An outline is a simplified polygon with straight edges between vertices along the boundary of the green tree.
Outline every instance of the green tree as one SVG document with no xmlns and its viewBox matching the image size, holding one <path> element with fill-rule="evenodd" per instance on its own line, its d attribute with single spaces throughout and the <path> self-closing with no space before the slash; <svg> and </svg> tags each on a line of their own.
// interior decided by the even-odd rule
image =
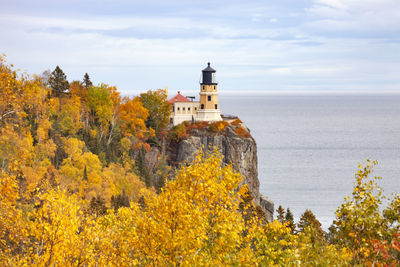
<svg viewBox="0 0 400 267">
<path fill-rule="evenodd" d="M 83 80 L 83 84 L 86 88 L 87 89 L 91 86 L 93 85 L 88 74 L 89 73 L 85 73 Z"/>
<path fill-rule="evenodd" d="M 124 207 L 130 207 L 129 197 L 128 196 L 125 192 L 125 190 L 123 190 L 122 194 L 118 194 L 118 195 L 114 197 L 113 195 L 111 198 L 111 205 L 115 212 L 117 212 L 119 208 Z"/>
<path fill-rule="evenodd" d="M 88 181 L 87 170 L 87 165 L 85 165 L 84 170 L 83 179 L 84 181 Z"/>
<path fill-rule="evenodd" d="M 140 176 L 143 182 L 145 182 L 146 186 L 149 187 L 151 186 L 151 176 L 147 166 L 145 157 L 146 153 L 144 146 L 142 146 L 142 147 L 139 151 L 138 155 L 136 159 L 136 163 L 138 175 Z"/>
<path fill-rule="evenodd" d="M 281 205 L 280 204 L 277 210 L 276 210 L 278 214 L 277 216 L 277 220 L 281 223 L 284 223 L 285 221 L 285 211 Z"/>
<path fill-rule="evenodd" d="M 306 210 L 301 216 L 299 221 L 297 225 L 299 232 L 305 234 L 310 240 L 313 245 L 313 248 L 316 248 L 318 244 L 320 247 L 324 247 L 326 245 L 325 232 L 321 229 L 321 224 L 314 215 L 311 210 L 307 209 Z"/>
<path fill-rule="evenodd" d="M 287 208 L 285 217 L 285 221 L 287 222 L 289 227 L 292 231 L 293 232 L 295 228 L 294 219 L 293 215 L 290 209 L 288 208 Z"/>
<path fill-rule="evenodd" d="M 107 212 L 107 208 L 105 204 L 106 203 L 104 199 L 100 196 L 99 195 L 97 196 L 92 198 L 90 202 L 89 209 L 89 213 L 94 215 L 96 217 L 102 216 L 106 214 Z"/>
<path fill-rule="evenodd" d="M 145 93 L 140 94 L 140 99 L 144 107 L 149 111 L 149 115 L 146 121 L 146 126 L 154 129 L 157 135 L 163 129 L 168 125 L 169 121 L 169 117 L 171 113 L 171 107 L 167 100 L 167 91 L 164 89 L 159 89 L 154 91 L 150 90 Z"/>
<path fill-rule="evenodd" d="M 48 84 L 49 82 L 51 89 L 52 87 L 53 92 L 56 96 L 60 96 L 63 93 L 69 89 L 69 84 L 66 76 L 62 70 L 59 66 L 56 66 L 55 70 L 52 72 L 50 77 L 48 80 Z"/>
<path fill-rule="evenodd" d="M 165 156 L 163 156 L 159 158 L 157 164 L 155 168 L 154 181 L 155 179 L 155 187 L 158 193 L 160 193 L 162 188 L 164 187 L 167 181 L 167 178 L 170 172 L 171 168 L 167 163 L 167 157 Z"/>
<path fill-rule="evenodd" d="M 323 235 L 323 231 L 321 227 L 321 224 L 317 219 L 311 210 L 307 209 L 306 210 L 303 214 L 302 214 L 298 223 L 297 226 L 300 232 L 304 232 L 304 230 L 308 227 L 312 227 L 314 228 Z"/>
</svg>

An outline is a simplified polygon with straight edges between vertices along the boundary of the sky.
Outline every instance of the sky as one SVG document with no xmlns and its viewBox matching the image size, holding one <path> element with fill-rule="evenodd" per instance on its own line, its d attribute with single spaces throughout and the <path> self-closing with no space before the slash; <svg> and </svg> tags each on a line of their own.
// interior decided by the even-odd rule
<svg viewBox="0 0 400 267">
<path fill-rule="evenodd" d="M 198 91 L 201 71 L 210 61 L 212 67 L 216 69 L 220 92 L 235 92 L 322 93 L 327 92 L 358 93 L 400 93 L 400 0 L 213 0 L 192 1 L 176 0 L 164 1 L 108 0 L 72 0 L 64 1 L 0 0 L 0 53 L 6 53 L 8 62 L 31 74 L 39 74 L 48 69 L 53 70 L 58 64 L 70 80 L 81 80 L 87 71 L 95 84 L 104 83 L 117 86 L 123 94 L 133 94 L 151 89 L 168 87 L 170 92 L 182 91 L 187 92 Z"/>
</svg>

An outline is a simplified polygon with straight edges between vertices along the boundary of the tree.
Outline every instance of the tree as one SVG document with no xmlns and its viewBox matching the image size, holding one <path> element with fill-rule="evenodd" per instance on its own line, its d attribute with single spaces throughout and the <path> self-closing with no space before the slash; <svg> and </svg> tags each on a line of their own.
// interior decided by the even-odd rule
<svg viewBox="0 0 400 267">
<path fill-rule="evenodd" d="M 144 107 L 148 110 L 149 114 L 146 121 L 146 126 L 154 129 L 158 136 L 159 132 L 167 126 L 169 122 L 169 117 L 171 113 L 171 107 L 167 100 L 167 91 L 164 89 L 159 89 L 154 91 L 150 90 L 145 93 L 140 94 L 140 99 Z"/>
<path fill-rule="evenodd" d="M 121 130 L 123 135 L 129 137 L 133 138 L 136 142 L 131 143 L 138 145 L 137 149 L 140 149 L 142 145 L 142 142 L 148 139 L 154 135 L 154 130 L 151 128 L 148 129 L 145 124 L 149 114 L 147 109 L 143 107 L 142 103 L 139 97 L 135 97 L 132 99 L 128 97 L 124 97 L 122 101 L 120 108 L 119 116 L 121 121 Z"/>
<path fill-rule="evenodd" d="M 158 160 L 157 164 L 155 168 L 155 176 L 154 174 L 155 185 L 154 185 L 158 193 L 160 193 L 162 188 L 164 187 L 167 181 L 168 176 L 170 172 L 171 168 L 167 163 L 167 157 L 165 156 L 161 156 Z"/>
<path fill-rule="evenodd" d="M 289 208 L 287 208 L 285 218 L 285 222 L 287 222 L 289 227 L 293 232 L 295 228 L 293 213 L 292 215 L 292 213 Z"/>
<path fill-rule="evenodd" d="M 86 88 L 87 89 L 91 86 L 93 85 L 88 74 L 89 73 L 85 73 L 83 80 L 83 84 Z"/>
<path fill-rule="evenodd" d="M 126 194 L 124 189 L 122 193 L 123 194 L 118 194 L 116 197 L 112 196 L 111 201 L 111 205 L 114 209 L 115 212 L 117 212 L 119 208 L 124 207 L 130 207 L 130 203 L 129 198 Z"/>
<path fill-rule="evenodd" d="M 87 171 L 87 167 L 85 164 L 84 170 L 83 179 L 84 181 L 88 181 Z"/>
<path fill-rule="evenodd" d="M 113 112 L 113 103 L 111 99 L 111 95 L 107 85 L 103 84 L 99 86 L 90 86 L 87 92 L 88 106 L 94 115 L 99 125 L 100 133 L 98 137 L 98 142 L 100 143 L 108 131 L 110 122 L 112 118 Z"/>
<path fill-rule="evenodd" d="M 96 217 L 102 216 L 106 214 L 107 212 L 107 208 L 105 204 L 105 200 L 100 196 L 96 196 L 98 197 L 92 197 L 91 201 L 90 202 L 89 209 L 88 211 Z"/>
<path fill-rule="evenodd" d="M 300 232 L 304 232 L 304 230 L 308 227 L 312 227 L 314 228 L 323 235 L 323 231 L 321 227 L 321 223 L 320 223 L 312 212 L 311 210 L 307 209 L 306 210 L 301 216 L 299 221 L 297 225 Z"/>
<path fill-rule="evenodd" d="M 378 177 L 370 178 L 369 176 L 377 162 L 367 160 L 365 167 L 360 164 L 356 176 L 356 180 L 351 197 L 346 197 L 344 203 L 336 210 L 336 218 L 334 222 L 333 233 L 334 241 L 351 249 L 353 262 L 355 264 L 363 264 L 372 263 L 377 255 L 374 252 L 374 240 L 381 240 L 381 235 L 384 231 L 384 222 L 382 214 L 380 212 L 379 207 L 382 201 L 382 191 L 376 181 L 382 178 Z"/>
<path fill-rule="evenodd" d="M 44 71 L 43 71 L 41 75 L 40 75 L 42 83 L 44 84 L 42 85 L 49 86 L 50 86 L 49 82 L 51 75 L 52 75 L 50 70 L 48 69 Z"/>
<path fill-rule="evenodd" d="M 76 134 L 83 126 L 83 124 L 80 120 L 81 103 L 78 97 L 74 96 L 68 99 L 67 99 L 65 104 L 61 108 L 57 121 L 57 125 L 60 131 L 66 136 L 72 136 Z"/>
<path fill-rule="evenodd" d="M 66 76 L 59 66 L 56 66 L 55 70 L 52 72 L 48 82 L 53 90 L 53 91 L 56 96 L 60 96 L 63 93 L 69 89 L 69 84 Z"/>
<path fill-rule="evenodd" d="M 144 146 L 142 146 L 142 147 L 139 151 L 139 153 L 136 160 L 136 163 L 138 174 L 142 179 L 145 183 L 147 187 L 150 187 L 152 185 L 151 176 L 147 166 L 145 157 L 146 153 Z"/>
<path fill-rule="evenodd" d="M 277 216 L 277 220 L 281 223 L 284 223 L 285 221 L 285 211 L 281 205 L 280 204 L 277 210 L 276 210 L 278 214 Z"/>
</svg>

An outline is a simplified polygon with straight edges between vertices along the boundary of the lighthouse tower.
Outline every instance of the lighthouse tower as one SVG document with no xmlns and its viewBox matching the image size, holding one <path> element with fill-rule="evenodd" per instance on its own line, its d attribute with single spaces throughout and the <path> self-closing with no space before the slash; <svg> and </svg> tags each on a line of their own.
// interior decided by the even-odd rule
<svg viewBox="0 0 400 267">
<path fill-rule="evenodd" d="M 218 100 L 218 84 L 215 76 L 216 70 L 210 67 L 210 63 L 208 63 L 208 66 L 202 70 L 202 75 L 200 83 L 200 103 L 197 114 L 197 121 L 221 121 L 222 119 L 220 113 L 219 105 Z"/>
</svg>

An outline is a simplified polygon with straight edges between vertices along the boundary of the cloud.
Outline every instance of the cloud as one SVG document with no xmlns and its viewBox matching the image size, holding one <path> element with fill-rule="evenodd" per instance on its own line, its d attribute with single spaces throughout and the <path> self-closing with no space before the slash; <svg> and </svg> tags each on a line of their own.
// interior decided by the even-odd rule
<svg viewBox="0 0 400 267">
<path fill-rule="evenodd" d="M 353 90 L 363 88 L 398 89 L 398 74 L 394 71 L 399 69 L 400 53 L 398 30 L 400 23 L 397 17 L 398 4 L 394 1 L 350 0 L 316 0 L 306 6 L 307 1 L 271 0 L 267 1 L 250 0 L 245 2 L 232 0 L 190 2 L 173 0 L 168 2 L 146 1 L 101 1 L 90 9 L 84 8 L 89 3 L 76 0 L 73 5 L 62 1 L 50 1 L 38 9 L 31 3 L 17 2 L 20 8 L 11 9 L 6 6 L 0 12 L 0 51 L 9 54 L 9 61 L 34 74 L 59 64 L 67 74 L 69 79 L 81 79 L 83 73 L 88 72 L 95 82 L 106 82 L 117 85 L 124 93 L 167 86 L 172 90 L 197 90 L 199 74 L 205 62 L 211 61 L 217 70 L 222 90 Z"/>
<path fill-rule="evenodd" d="M 341 31 L 343 36 L 351 33 L 361 37 L 373 37 L 380 38 L 384 35 L 394 36 L 399 34 L 400 28 L 400 1 L 394 0 L 315 0 L 311 7 L 305 9 L 306 13 L 313 16 L 315 18 L 305 24 L 306 27 L 320 31 L 327 31 L 329 33 L 335 32 L 340 35 Z"/>
</svg>

